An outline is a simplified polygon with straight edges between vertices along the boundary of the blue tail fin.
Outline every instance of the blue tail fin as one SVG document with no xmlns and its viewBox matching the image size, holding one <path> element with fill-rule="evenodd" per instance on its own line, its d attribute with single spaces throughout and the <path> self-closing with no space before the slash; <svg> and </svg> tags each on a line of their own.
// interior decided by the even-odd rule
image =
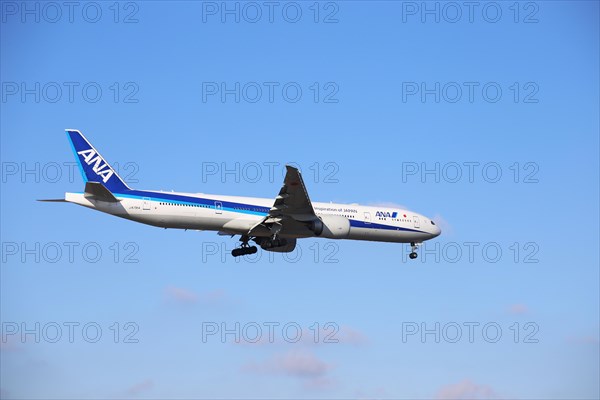
<svg viewBox="0 0 600 400">
<path fill-rule="evenodd" d="M 83 178 L 85 182 L 98 182 L 103 184 L 109 191 L 119 193 L 124 191 L 131 190 L 119 176 L 115 170 L 107 163 L 99 153 L 78 130 L 67 129 L 66 132 L 72 147 L 75 156 L 78 162 Z"/>
</svg>

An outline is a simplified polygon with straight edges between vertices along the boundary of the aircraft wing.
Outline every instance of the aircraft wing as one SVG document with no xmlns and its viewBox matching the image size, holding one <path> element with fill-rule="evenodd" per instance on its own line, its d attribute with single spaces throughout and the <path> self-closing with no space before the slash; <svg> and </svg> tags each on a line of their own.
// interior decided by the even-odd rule
<svg viewBox="0 0 600 400">
<path fill-rule="evenodd" d="M 301 221 L 309 221 L 317 218 L 299 170 L 293 166 L 286 165 L 287 172 L 282 186 L 269 213 L 269 217 L 274 218 L 287 217 L 291 217 L 296 220 Z"/>
<path fill-rule="evenodd" d="M 283 229 L 284 231 L 305 230 L 303 223 L 318 219 L 315 213 L 300 172 L 297 168 L 286 165 L 287 172 L 282 186 L 267 216 L 248 231 L 250 235 L 260 226 L 267 227 L 274 224 L 279 226 L 278 230 Z"/>
</svg>

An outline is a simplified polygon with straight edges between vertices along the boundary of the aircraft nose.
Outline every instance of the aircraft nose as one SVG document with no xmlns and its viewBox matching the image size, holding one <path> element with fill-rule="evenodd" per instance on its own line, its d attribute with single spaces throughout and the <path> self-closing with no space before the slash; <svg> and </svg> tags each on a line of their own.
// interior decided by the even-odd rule
<svg viewBox="0 0 600 400">
<path fill-rule="evenodd" d="M 430 233 L 432 235 L 431 238 L 434 238 L 440 235 L 441 234 L 441 230 L 439 226 L 432 221 L 432 225 Z"/>
</svg>

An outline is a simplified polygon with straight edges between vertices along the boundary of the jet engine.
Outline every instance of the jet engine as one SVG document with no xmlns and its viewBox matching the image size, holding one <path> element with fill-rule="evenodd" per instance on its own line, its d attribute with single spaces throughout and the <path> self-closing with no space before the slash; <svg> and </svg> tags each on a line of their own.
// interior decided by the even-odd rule
<svg viewBox="0 0 600 400">
<path fill-rule="evenodd" d="M 318 220 L 315 220 L 310 223 L 309 228 L 316 236 L 321 237 L 335 239 L 341 239 L 349 237 L 350 227 L 350 222 L 346 217 L 335 215 L 321 215 Z"/>
<path fill-rule="evenodd" d="M 274 240 L 270 238 L 261 237 L 253 240 L 262 247 L 261 248 L 266 251 L 286 253 L 291 252 L 295 249 L 296 245 L 296 238 L 278 238 Z"/>
</svg>

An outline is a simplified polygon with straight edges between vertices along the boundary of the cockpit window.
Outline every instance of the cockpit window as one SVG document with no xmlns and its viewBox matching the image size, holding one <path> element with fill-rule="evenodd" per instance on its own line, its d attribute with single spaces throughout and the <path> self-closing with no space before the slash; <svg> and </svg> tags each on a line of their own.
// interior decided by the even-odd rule
<svg viewBox="0 0 600 400">
<path fill-rule="evenodd" d="M 430 221 L 432 225 L 437 225 L 433 222 L 435 221 Z"/>
</svg>

